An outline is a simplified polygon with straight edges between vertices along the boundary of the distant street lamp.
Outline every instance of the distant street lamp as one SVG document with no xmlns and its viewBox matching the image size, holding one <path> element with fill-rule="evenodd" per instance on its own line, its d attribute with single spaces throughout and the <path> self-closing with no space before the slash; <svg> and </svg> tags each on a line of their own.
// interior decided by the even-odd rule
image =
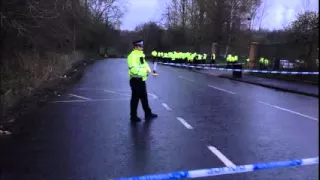
<svg viewBox="0 0 320 180">
<path fill-rule="evenodd" d="M 251 31 L 252 17 L 253 16 L 251 13 L 247 13 L 245 17 L 246 17 L 246 19 L 249 23 L 249 34 Z"/>
<path fill-rule="evenodd" d="M 250 13 L 247 13 L 246 15 L 246 19 L 249 23 L 248 31 L 249 39 L 248 37 L 249 43 L 250 46 L 251 39 L 251 35 L 252 21 L 252 16 L 254 16 Z"/>
<path fill-rule="evenodd" d="M 249 23 L 248 36 L 249 34 L 248 43 L 248 58 L 250 58 L 250 54 L 251 48 L 250 50 L 251 44 L 251 38 L 252 34 L 251 33 L 252 17 L 253 15 L 251 13 L 247 13 L 246 16 L 247 20 Z M 254 59 L 249 59 L 250 62 L 248 62 L 248 66 L 251 67 L 249 63 L 254 61 L 252 60 Z"/>
</svg>

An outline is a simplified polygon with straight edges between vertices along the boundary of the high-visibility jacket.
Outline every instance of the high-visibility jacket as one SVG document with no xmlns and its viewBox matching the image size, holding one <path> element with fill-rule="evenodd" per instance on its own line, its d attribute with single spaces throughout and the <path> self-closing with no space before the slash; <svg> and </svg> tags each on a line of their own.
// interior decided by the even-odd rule
<svg viewBox="0 0 320 180">
<path fill-rule="evenodd" d="M 200 54 L 197 55 L 197 60 L 202 60 L 202 55 Z"/>
<path fill-rule="evenodd" d="M 215 58 L 215 54 L 212 54 L 211 57 L 212 60 L 215 60 L 216 56 Z"/>
<path fill-rule="evenodd" d="M 142 78 L 143 81 L 147 80 L 147 75 L 151 70 L 148 64 L 145 59 L 145 55 L 144 55 L 143 51 L 138 50 L 134 50 L 128 55 L 127 60 L 129 71 L 129 78 Z"/>
<path fill-rule="evenodd" d="M 238 56 L 237 55 L 233 57 L 234 62 L 237 62 L 238 60 Z"/>
<path fill-rule="evenodd" d="M 206 60 L 207 58 L 207 54 L 203 54 L 203 60 Z"/>
<path fill-rule="evenodd" d="M 168 58 L 172 60 L 173 54 L 173 52 L 168 52 Z"/>
<path fill-rule="evenodd" d="M 172 52 L 170 56 L 171 60 L 174 61 L 175 61 L 177 54 L 174 52 Z"/>
<path fill-rule="evenodd" d="M 259 60 L 259 63 L 263 64 L 264 62 L 264 58 L 262 56 Z"/>
<path fill-rule="evenodd" d="M 152 51 L 151 55 L 154 57 L 158 56 L 157 55 L 157 52 L 156 51 Z"/>
<path fill-rule="evenodd" d="M 186 54 L 182 52 L 180 52 L 180 54 L 179 58 L 182 60 L 184 60 L 186 56 Z"/>
<path fill-rule="evenodd" d="M 226 57 L 227 62 L 232 62 L 232 55 L 230 54 L 228 54 L 227 59 Z"/>
<path fill-rule="evenodd" d="M 195 59 L 197 55 L 194 53 L 192 54 L 191 55 L 192 59 L 191 60 L 192 63 Z"/>
<path fill-rule="evenodd" d="M 190 53 L 189 52 L 187 57 L 189 62 L 192 62 L 193 60 L 193 55 Z"/>
</svg>

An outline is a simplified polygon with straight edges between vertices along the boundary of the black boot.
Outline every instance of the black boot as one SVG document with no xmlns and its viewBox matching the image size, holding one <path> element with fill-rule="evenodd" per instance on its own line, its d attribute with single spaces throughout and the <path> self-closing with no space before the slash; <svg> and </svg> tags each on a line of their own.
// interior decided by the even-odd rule
<svg viewBox="0 0 320 180">
<path fill-rule="evenodd" d="M 134 123 L 139 122 L 142 120 L 137 116 L 132 116 L 130 119 L 131 122 Z"/>
<path fill-rule="evenodd" d="M 145 118 L 146 121 L 151 120 L 158 117 L 158 115 L 153 113 L 149 113 L 151 114 L 147 114 L 146 113 Z"/>
</svg>

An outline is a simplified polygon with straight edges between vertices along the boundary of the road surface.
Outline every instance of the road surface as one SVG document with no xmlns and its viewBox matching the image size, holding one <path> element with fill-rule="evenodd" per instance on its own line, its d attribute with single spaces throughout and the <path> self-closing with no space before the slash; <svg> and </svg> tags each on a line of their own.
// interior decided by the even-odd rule
<svg viewBox="0 0 320 180">
<path fill-rule="evenodd" d="M 2 173 L 0 177 L 4 180 L 18 179 L 49 180 L 89 180 L 103 180 L 113 178 L 172 172 L 177 171 L 221 167 L 232 165 L 238 165 L 316 157 L 319 151 L 318 146 L 318 99 L 310 97 L 287 93 L 261 87 L 202 74 L 167 66 L 159 66 L 159 77 L 149 76 L 147 84 L 151 109 L 160 116 L 150 123 L 141 123 L 134 126 L 129 123 L 129 108 L 130 90 L 125 59 L 110 59 L 103 61 L 99 61 L 87 68 L 84 77 L 67 92 L 34 113 L 23 118 L 21 123 L 16 129 L 20 132 L 0 141 L 0 147 Z M 286 180 L 286 179 L 307 180 L 318 179 L 318 165 L 267 170 L 248 173 L 202 178 L 207 179 Z M 139 105 L 139 115 L 143 117 L 142 105 Z"/>
</svg>

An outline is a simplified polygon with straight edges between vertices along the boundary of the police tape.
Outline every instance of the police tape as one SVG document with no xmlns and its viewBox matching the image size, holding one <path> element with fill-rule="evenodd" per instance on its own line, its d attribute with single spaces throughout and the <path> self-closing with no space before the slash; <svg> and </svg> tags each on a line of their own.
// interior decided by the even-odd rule
<svg viewBox="0 0 320 180">
<path fill-rule="evenodd" d="M 197 64 L 200 66 L 224 66 L 229 65 L 227 64 L 223 63 L 225 64 L 220 63 L 218 64 Z M 232 65 L 242 65 L 246 63 L 244 63 L 235 63 Z"/>
<path fill-rule="evenodd" d="M 199 66 L 223 66 L 230 65 L 225 63 L 220 63 L 218 64 L 196 64 Z M 166 64 L 170 65 L 175 64 L 181 64 L 186 65 L 188 64 L 180 63 L 166 63 L 160 62 L 158 63 L 168 65 Z M 231 64 L 234 65 L 243 65 L 246 63 L 233 63 L 235 64 Z"/>
<path fill-rule="evenodd" d="M 186 67 L 202 69 L 206 69 L 221 70 L 228 71 L 245 72 L 253 72 L 258 73 L 275 74 L 295 74 L 312 75 L 319 75 L 319 72 L 306 72 L 288 71 L 277 71 L 259 70 L 241 69 L 222 68 L 212 67 L 207 67 L 192 65 L 183 64 L 171 63 L 160 63 L 160 64 L 173 66 L 182 67 Z"/>
<path fill-rule="evenodd" d="M 253 164 L 236 166 L 230 167 L 225 167 L 205 169 L 186 171 L 182 171 L 163 174 L 159 174 L 139 176 L 135 177 L 123 178 L 112 179 L 115 180 L 166 180 L 175 179 L 192 178 L 196 178 L 214 176 L 230 174 L 242 173 L 255 171 L 260 170 L 289 167 L 298 166 L 311 165 L 320 163 L 319 162 L 319 157 L 315 157 L 313 158 L 301 159 L 285 161 L 272 162 L 268 163 Z"/>
</svg>

